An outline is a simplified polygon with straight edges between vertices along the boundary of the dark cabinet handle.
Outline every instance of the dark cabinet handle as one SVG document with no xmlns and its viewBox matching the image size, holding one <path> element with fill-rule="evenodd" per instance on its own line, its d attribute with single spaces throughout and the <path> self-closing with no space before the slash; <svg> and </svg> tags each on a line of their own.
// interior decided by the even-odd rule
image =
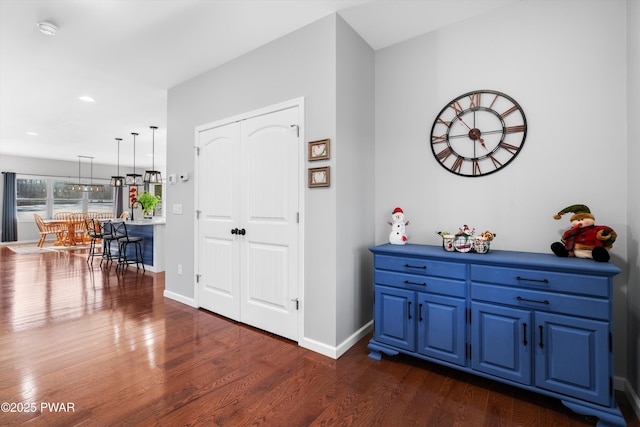
<svg viewBox="0 0 640 427">
<path fill-rule="evenodd" d="M 543 327 L 541 324 L 539 327 L 539 347 L 542 349 L 544 347 L 543 342 Z"/>
<path fill-rule="evenodd" d="M 404 284 L 409 284 L 416 285 L 425 286 L 428 284 L 426 283 L 422 283 L 414 282 L 407 280 L 406 281 L 405 279 Z"/>
<path fill-rule="evenodd" d="M 239 228 L 233 228 L 235 229 L 231 229 L 231 234 L 236 235 L 237 235 L 239 230 L 237 229 Z"/>
<path fill-rule="evenodd" d="M 528 343 L 527 338 L 527 323 L 523 323 L 523 344 L 525 347 Z"/>
<path fill-rule="evenodd" d="M 411 301 L 408 301 L 408 318 L 409 320 L 412 319 L 411 312 Z"/>
<path fill-rule="evenodd" d="M 243 229 L 238 230 L 238 234 L 243 235 L 247 234 L 246 233 L 246 231 L 243 227 Z"/>
<path fill-rule="evenodd" d="M 537 279 L 531 279 L 518 276 L 517 275 L 516 280 L 521 281 L 535 282 L 544 283 L 548 283 L 550 282 L 546 279 L 541 279 L 543 280 Z"/>
<path fill-rule="evenodd" d="M 528 299 L 518 296 L 516 299 L 519 301 L 531 302 L 536 303 L 548 305 L 551 303 L 547 300 L 544 300 L 544 301 Z"/>
<path fill-rule="evenodd" d="M 422 322 L 423 318 L 422 317 L 422 308 L 423 304 L 421 302 L 419 305 L 419 322 Z"/>
<path fill-rule="evenodd" d="M 425 270 L 428 268 L 425 266 L 416 266 L 408 264 L 405 264 L 404 267 L 407 268 L 421 269 Z"/>
</svg>

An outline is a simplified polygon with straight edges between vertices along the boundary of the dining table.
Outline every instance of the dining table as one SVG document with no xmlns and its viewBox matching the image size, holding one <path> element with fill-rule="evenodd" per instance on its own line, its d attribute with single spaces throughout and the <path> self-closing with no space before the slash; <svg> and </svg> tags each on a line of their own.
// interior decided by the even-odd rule
<svg viewBox="0 0 640 427">
<path fill-rule="evenodd" d="M 43 223 L 47 225 L 56 225 L 61 226 L 66 229 L 66 232 L 61 235 L 54 244 L 56 246 L 74 246 L 80 243 L 80 244 L 84 242 L 86 232 L 81 234 L 79 231 L 84 229 L 84 219 L 78 218 L 69 218 L 65 219 L 53 219 L 43 220 Z"/>
</svg>

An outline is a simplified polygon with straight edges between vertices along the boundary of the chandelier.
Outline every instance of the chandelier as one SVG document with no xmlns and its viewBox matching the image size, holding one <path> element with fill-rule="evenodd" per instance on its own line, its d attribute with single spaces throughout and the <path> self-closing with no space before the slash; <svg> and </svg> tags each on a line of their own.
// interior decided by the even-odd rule
<svg viewBox="0 0 640 427">
<path fill-rule="evenodd" d="M 123 187 L 125 181 L 125 177 L 121 176 L 120 177 L 119 166 L 119 161 L 120 143 L 122 140 L 122 138 L 115 138 L 117 142 L 118 146 L 117 165 L 117 175 L 111 177 L 110 186 L 113 187 Z"/>
<path fill-rule="evenodd" d="M 135 158 L 135 145 L 137 133 L 132 132 L 133 138 L 133 146 L 134 150 L 133 155 L 133 173 L 128 174 L 126 175 L 125 184 L 131 186 L 136 186 L 143 185 L 142 175 L 136 173 Z"/>
<path fill-rule="evenodd" d="M 93 192 L 104 191 L 105 189 L 104 185 L 100 184 L 93 184 L 93 161 L 94 157 L 86 156 L 78 155 L 78 183 L 68 183 L 64 186 L 66 191 L 72 191 Z M 90 163 L 91 167 L 90 172 L 90 179 L 89 183 L 82 183 L 81 172 L 81 167 L 82 159 L 90 159 Z"/>
<path fill-rule="evenodd" d="M 155 131 L 157 128 L 157 126 L 149 126 L 152 130 L 153 134 L 152 139 L 153 137 L 152 144 L 152 170 L 146 170 L 144 178 L 144 183 L 150 183 L 154 184 L 161 183 L 162 179 L 161 172 L 155 170 Z"/>
</svg>

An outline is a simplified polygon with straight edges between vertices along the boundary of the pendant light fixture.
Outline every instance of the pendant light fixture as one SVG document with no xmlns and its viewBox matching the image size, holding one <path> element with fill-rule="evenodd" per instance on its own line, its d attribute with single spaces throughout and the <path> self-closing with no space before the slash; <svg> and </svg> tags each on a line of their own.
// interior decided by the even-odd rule
<svg viewBox="0 0 640 427">
<path fill-rule="evenodd" d="M 119 161 L 120 143 L 122 140 L 122 138 L 115 138 L 117 142 L 118 147 L 117 164 L 117 175 L 111 177 L 110 186 L 113 187 L 124 187 L 125 177 L 121 176 L 120 177 L 119 166 Z"/>
<path fill-rule="evenodd" d="M 152 138 L 152 170 L 146 170 L 144 178 L 144 183 L 158 184 L 162 182 L 161 172 L 155 170 L 155 131 L 157 128 L 157 126 L 150 126 L 153 133 Z"/>
<path fill-rule="evenodd" d="M 133 145 L 134 149 L 133 158 L 133 173 L 128 174 L 126 175 L 125 184 L 131 186 L 138 186 L 143 184 L 142 175 L 136 173 L 135 164 L 135 147 L 136 137 L 139 133 L 132 133 L 133 137 Z"/>
<path fill-rule="evenodd" d="M 92 180 L 93 160 L 94 157 L 78 155 L 78 183 L 69 183 L 65 185 L 65 190 L 69 191 L 73 191 L 92 192 L 104 191 L 104 185 L 100 184 L 93 184 Z M 82 183 L 81 174 L 81 163 L 82 159 L 90 159 L 91 164 L 90 175 L 90 180 L 89 184 Z"/>
</svg>

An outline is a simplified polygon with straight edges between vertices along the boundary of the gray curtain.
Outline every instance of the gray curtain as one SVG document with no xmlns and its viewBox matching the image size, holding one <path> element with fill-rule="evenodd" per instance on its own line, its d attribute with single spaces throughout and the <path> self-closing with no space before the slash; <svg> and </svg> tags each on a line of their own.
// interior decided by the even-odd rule
<svg viewBox="0 0 640 427">
<path fill-rule="evenodd" d="M 18 240 L 17 229 L 17 204 L 16 173 L 10 172 L 2 172 L 4 176 L 3 205 L 2 214 L 2 242 L 10 242 Z"/>
<path fill-rule="evenodd" d="M 123 188 L 125 187 L 114 187 L 114 205 L 115 213 L 116 217 L 118 217 L 122 214 L 123 210 Z"/>
</svg>

